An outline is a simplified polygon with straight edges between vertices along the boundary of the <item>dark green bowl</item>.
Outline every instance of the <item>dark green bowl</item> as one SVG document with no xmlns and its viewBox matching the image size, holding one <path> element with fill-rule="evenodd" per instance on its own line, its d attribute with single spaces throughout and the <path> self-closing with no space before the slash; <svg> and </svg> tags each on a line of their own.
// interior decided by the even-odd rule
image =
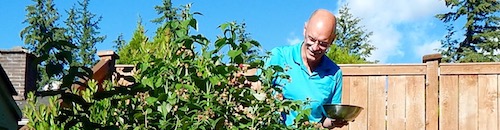
<svg viewBox="0 0 500 130">
<path fill-rule="evenodd" d="M 332 119 L 348 121 L 352 122 L 361 112 L 364 108 L 357 106 L 351 105 L 333 104 L 324 104 L 323 107 L 323 112 L 327 117 Z"/>
</svg>

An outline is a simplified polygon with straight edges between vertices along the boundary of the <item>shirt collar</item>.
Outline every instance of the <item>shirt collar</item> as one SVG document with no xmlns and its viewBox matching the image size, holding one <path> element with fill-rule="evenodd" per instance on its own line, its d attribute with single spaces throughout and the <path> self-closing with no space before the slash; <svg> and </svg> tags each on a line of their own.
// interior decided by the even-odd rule
<svg viewBox="0 0 500 130">
<path fill-rule="evenodd" d="M 307 71 L 307 69 L 304 64 L 304 62 L 302 58 L 301 51 L 302 51 L 301 48 L 304 43 L 303 41 L 302 43 L 294 45 L 293 48 L 292 55 L 294 62 L 298 65 L 303 69 Z M 314 73 L 320 71 L 326 71 L 330 70 L 330 67 L 328 65 L 328 57 L 325 55 L 323 55 L 319 64 L 313 72 Z"/>
</svg>

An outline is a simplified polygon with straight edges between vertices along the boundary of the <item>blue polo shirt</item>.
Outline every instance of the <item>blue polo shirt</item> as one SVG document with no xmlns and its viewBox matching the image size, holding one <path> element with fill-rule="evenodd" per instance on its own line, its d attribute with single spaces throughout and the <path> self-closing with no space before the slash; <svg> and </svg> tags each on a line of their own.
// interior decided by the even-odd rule
<svg viewBox="0 0 500 130">
<path fill-rule="evenodd" d="M 277 79 L 273 82 L 277 87 L 282 87 L 283 95 L 286 100 L 300 100 L 305 101 L 308 99 L 312 102 L 308 105 L 303 108 L 312 108 L 311 114 L 308 119 L 312 122 L 319 122 L 323 116 L 322 109 L 322 104 L 328 103 L 339 104 L 341 103 L 342 83 L 342 72 L 339 67 L 325 55 L 321 59 L 321 61 L 317 68 L 310 74 L 307 69 L 301 57 L 301 43 L 290 46 L 281 47 L 275 48 L 271 50 L 271 56 L 267 60 L 265 66 L 278 65 L 285 69 L 288 68 L 285 73 L 291 77 L 291 80 L 285 79 Z M 284 116 L 286 126 L 287 125 L 292 125 L 294 120 L 298 113 L 293 111 Z"/>
</svg>

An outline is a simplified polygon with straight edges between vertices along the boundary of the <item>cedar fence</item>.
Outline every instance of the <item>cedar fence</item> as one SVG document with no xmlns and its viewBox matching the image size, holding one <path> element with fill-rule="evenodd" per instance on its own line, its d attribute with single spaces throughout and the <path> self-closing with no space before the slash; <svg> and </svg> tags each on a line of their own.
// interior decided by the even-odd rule
<svg viewBox="0 0 500 130">
<path fill-rule="evenodd" d="M 343 72 L 343 88 L 342 103 L 356 105 L 365 108 L 355 121 L 341 129 L 346 130 L 426 130 L 498 130 L 500 127 L 498 94 L 500 77 L 500 63 L 439 63 L 441 56 L 437 54 L 423 56 L 423 63 L 417 64 L 391 64 L 387 65 L 371 64 L 348 64 L 340 65 Z"/>
</svg>

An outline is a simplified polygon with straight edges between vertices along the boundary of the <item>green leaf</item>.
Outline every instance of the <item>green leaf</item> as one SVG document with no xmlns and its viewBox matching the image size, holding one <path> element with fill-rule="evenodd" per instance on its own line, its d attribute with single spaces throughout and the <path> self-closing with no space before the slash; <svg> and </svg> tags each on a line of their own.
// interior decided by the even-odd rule
<svg viewBox="0 0 500 130">
<path fill-rule="evenodd" d="M 154 88 L 152 78 L 148 78 L 144 77 L 142 80 L 142 83 L 149 87 Z"/>
<path fill-rule="evenodd" d="M 182 86 L 185 88 L 190 92 L 194 92 L 194 86 L 186 84 Z"/>
<path fill-rule="evenodd" d="M 284 106 L 288 106 L 293 103 L 290 101 L 283 101 L 282 104 Z"/>
<path fill-rule="evenodd" d="M 165 102 L 164 101 L 160 107 L 161 107 L 161 112 L 165 114 L 163 115 L 166 116 L 166 114 L 170 113 L 170 112 L 172 109 L 172 105 L 168 104 Z"/>
<path fill-rule="evenodd" d="M 228 71 L 226 71 L 227 67 L 228 66 L 223 65 L 219 65 L 217 66 L 216 67 L 216 72 L 219 74 L 224 75 L 228 73 Z"/>
<path fill-rule="evenodd" d="M 162 86 L 164 83 L 163 79 L 162 78 L 158 78 L 157 80 L 156 78 L 155 86 L 158 87 Z"/>
<path fill-rule="evenodd" d="M 279 66 L 275 65 L 272 66 L 273 70 L 275 70 L 277 72 L 284 72 L 283 68 Z"/>
<path fill-rule="evenodd" d="M 134 116 L 135 119 L 143 119 L 144 117 L 145 116 L 141 114 L 143 113 L 135 113 Z"/>
<path fill-rule="evenodd" d="M 259 59 L 256 60 L 250 63 L 250 68 L 254 68 L 261 67 L 264 65 L 263 61 Z"/>
<path fill-rule="evenodd" d="M 149 63 L 140 63 L 139 67 L 141 70 L 142 71 L 148 70 L 146 69 L 150 66 Z"/>
<path fill-rule="evenodd" d="M 150 104 L 154 104 L 158 99 L 154 97 L 147 97 L 146 100 L 147 103 Z"/>
<path fill-rule="evenodd" d="M 55 55 L 57 59 L 62 61 L 71 62 L 72 60 L 72 52 L 70 51 L 60 51 L 59 53 L 55 54 Z"/>
<path fill-rule="evenodd" d="M 170 95 L 169 96 L 168 100 L 167 100 L 169 104 L 176 104 L 177 103 L 176 96 L 178 96 L 174 93 L 173 93 Z"/>
<path fill-rule="evenodd" d="M 260 43 L 254 40 L 251 40 L 250 43 L 257 47 L 260 47 Z"/>
<path fill-rule="evenodd" d="M 265 100 L 266 96 L 266 94 L 264 93 L 253 93 L 253 95 L 257 100 L 261 101 Z"/>
<path fill-rule="evenodd" d="M 238 56 L 234 57 L 234 63 L 239 64 L 243 64 L 244 62 L 243 56 L 241 55 L 236 55 Z"/>
<path fill-rule="evenodd" d="M 220 117 L 215 120 L 216 121 L 211 122 L 212 128 L 218 129 L 222 129 L 224 122 L 223 117 Z"/>
<path fill-rule="evenodd" d="M 213 55 L 210 53 L 203 53 L 202 55 L 204 59 L 211 59 L 209 58 Z"/>
<path fill-rule="evenodd" d="M 259 80 L 259 76 L 245 76 L 247 80 L 253 82 L 257 82 Z"/>
<path fill-rule="evenodd" d="M 193 14 L 199 15 L 203 15 L 202 16 L 204 15 L 200 12 L 193 12 Z"/>
<path fill-rule="evenodd" d="M 176 30 L 175 33 L 177 36 L 182 37 L 186 36 L 187 34 L 187 30 L 185 29 L 178 29 L 180 30 Z"/>
<path fill-rule="evenodd" d="M 185 112 L 186 112 L 190 109 L 186 106 L 182 106 L 184 107 L 180 107 L 179 110 Z"/>
<path fill-rule="evenodd" d="M 231 56 L 229 57 L 234 58 L 242 53 L 242 51 L 238 49 L 239 50 L 231 50 L 228 52 L 228 56 Z"/>
<path fill-rule="evenodd" d="M 183 85 L 184 84 L 176 83 L 175 88 L 176 89 L 181 89 Z"/>
<path fill-rule="evenodd" d="M 241 43 L 242 52 L 247 52 L 251 49 L 252 45 L 250 42 L 246 42 L 242 44 Z"/>
<path fill-rule="evenodd" d="M 63 65 L 58 63 L 51 62 L 47 64 L 46 67 L 46 72 L 48 77 L 52 77 L 61 73 L 62 73 Z"/>
<path fill-rule="evenodd" d="M 163 93 L 161 93 L 160 95 L 159 93 L 158 100 L 159 101 L 164 101 L 168 98 L 167 94 Z"/>
<path fill-rule="evenodd" d="M 223 33 L 229 25 L 229 23 L 225 23 L 223 25 L 222 23 L 219 27 Z"/>
<path fill-rule="evenodd" d="M 196 30 L 198 30 L 198 24 L 196 19 L 191 19 L 189 25 L 192 27 Z"/>
<path fill-rule="evenodd" d="M 218 78 L 216 76 L 213 76 L 209 77 L 209 80 L 212 85 L 216 85 L 220 82 Z"/>
<path fill-rule="evenodd" d="M 62 93 L 61 95 L 61 99 L 63 99 L 63 101 L 69 103 L 73 102 L 77 104 L 82 105 L 82 106 L 84 109 L 88 108 L 90 104 L 86 102 L 84 98 L 81 96 L 71 93 Z"/>
<path fill-rule="evenodd" d="M 226 39 L 224 38 L 220 38 L 216 40 L 215 45 L 216 48 L 222 48 L 226 43 Z"/>
<path fill-rule="evenodd" d="M 171 21 L 173 22 L 169 22 L 171 23 L 171 27 L 174 29 L 178 28 L 179 24 L 177 21 Z"/>
</svg>

